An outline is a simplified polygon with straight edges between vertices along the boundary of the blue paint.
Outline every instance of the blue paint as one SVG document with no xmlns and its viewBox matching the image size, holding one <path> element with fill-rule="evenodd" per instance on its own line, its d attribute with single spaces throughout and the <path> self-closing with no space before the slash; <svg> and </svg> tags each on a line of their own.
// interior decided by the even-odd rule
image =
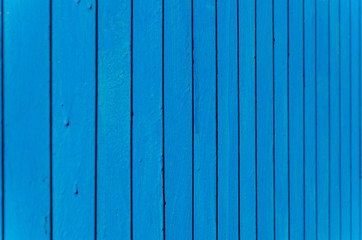
<svg viewBox="0 0 362 240">
<path fill-rule="evenodd" d="M 317 239 L 327 239 L 329 236 L 329 212 L 330 208 L 329 203 L 329 170 L 330 172 L 329 163 L 330 160 L 329 135 L 330 126 L 329 128 L 329 111 L 330 107 L 329 102 L 330 97 L 329 64 L 329 49 L 328 33 L 329 29 L 328 18 L 328 1 L 322 0 L 316 0 L 316 80 L 316 106 L 317 130 L 316 135 L 317 143 L 317 164 L 316 162 L 317 175 Z"/>
<path fill-rule="evenodd" d="M 341 218 L 341 205 L 340 198 L 341 200 L 340 171 L 341 157 L 340 144 L 341 144 L 340 137 L 341 130 L 340 119 L 340 86 L 341 82 L 340 75 L 340 30 L 339 23 L 340 19 L 339 10 L 339 0 L 332 0 L 330 3 L 330 57 L 330 111 L 330 185 L 330 239 L 340 239 L 341 229 L 340 230 Z"/>
<path fill-rule="evenodd" d="M 93 238 L 95 230 L 95 131 L 96 77 L 96 62 L 95 1 L 77 3 L 73 1 L 65 1 L 53 0 L 52 9 L 52 106 L 53 182 L 53 239 L 86 239 Z M 92 4 L 91 10 L 88 4 Z"/>
<path fill-rule="evenodd" d="M 289 84 L 289 138 L 289 188 L 290 210 L 290 239 L 304 239 L 304 191 L 303 187 L 304 181 L 304 112 L 303 106 L 304 102 L 304 78 L 303 73 L 304 69 L 303 34 L 303 2 L 298 0 L 289 0 L 289 76 L 288 80 Z"/>
<path fill-rule="evenodd" d="M 217 97 L 218 105 L 218 239 L 238 239 L 239 223 L 238 192 L 238 160 L 239 162 L 238 130 L 238 57 L 237 14 L 237 1 L 219 1 L 217 5 L 218 20 L 217 24 L 218 30 L 218 98 Z"/>
<path fill-rule="evenodd" d="M 255 120 L 256 109 L 255 86 L 256 86 L 255 77 L 255 16 L 255 0 L 251 1 L 246 1 L 240 0 L 239 3 L 239 103 L 240 147 L 240 176 L 240 239 L 256 239 L 256 172 L 256 132 L 255 134 L 256 124 Z"/>
<path fill-rule="evenodd" d="M 305 204 L 305 239 L 317 239 L 317 193 L 316 182 L 317 178 L 316 171 L 316 149 L 317 151 L 316 142 L 316 107 L 316 65 L 315 24 L 316 15 L 315 8 L 315 0 L 304 0 L 304 43 L 305 91 L 304 102 L 305 106 L 305 116 L 304 114 L 305 128 L 304 130 L 305 134 L 305 159 L 304 157 L 305 165 L 305 186 L 304 190 L 305 194 L 304 198 Z"/>
<path fill-rule="evenodd" d="M 131 5 L 131 1 L 121 1 L 117 2 L 109 1 L 98 1 L 98 98 L 97 157 L 97 235 L 99 239 L 130 239 L 131 235 L 131 208 L 130 158 L 131 104 Z"/>
<path fill-rule="evenodd" d="M 132 155 L 132 192 L 133 196 L 132 209 L 133 220 L 132 225 L 133 232 L 132 233 L 134 240 L 147 239 L 163 239 L 163 207 L 164 203 L 163 196 L 163 121 L 162 89 L 163 87 L 162 36 L 162 1 L 158 0 L 145 2 L 138 0 L 133 2 L 133 77 L 132 81 L 133 87 L 132 97 L 133 104 Z"/>
<path fill-rule="evenodd" d="M 193 0 L 193 12 L 194 70 L 194 154 L 194 239 L 217 239 L 217 217 L 216 212 L 217 206 L 216 202 L 217 196 L 216 184 L 217 164 L 217 151 L 216 132 L 217 128 L 216 119 L 216 80 L 216 16 L 215 1 L 209 0 Z"/>
<path fill-rule="evenodd" d="M 274 80 L 275 130 L 275 239 L 288 239 L 289 232 L 288 197 L 288 115 L 288 36 L 288 15 L 287 0 L 274 0 L 274 36 L 275 40 L 274 45 Z"/>
<path fill-rule="evenodd" d="M 49 4 L 43 5 L 42 1 L 26 2 L 21 4 L 17 1 L 4 1 L 4 37 L 4 58 L 8 60 L 4 64 L 4 117 L 4 142 L 4 155 L 5 189 L 4 234 L 5 239 L 49 239 L 50 232 L 50 119 L 49 82 L 50 78 L 49 69 Z"/>
<path fill-rule="evenodd" d="M 2 197 L 0 225 L 5 240 L 18 239 L 152 239 L 335 239 L 359 239 L 361 235 L 361 39 L 361 3 L 356 0 L 255 0 L 251 1 L 233 0 L 218 1 L 206 0 L 99 1 L 93 0 L 23 2 L 14 0 L 4 0 L 1 32 L 4 54 L 1 59 L 2 123 L 1 129 L 2 153 L 4 188 L 0 193 Z"/>
<path fill-rule="evenodd" d="M 190 1 L 177 0 L 179 1 L 164 1 L 165 13 L 164 22 L 165 26 L 164 39 L 165 60 L 164 64 L 164 76 L 165 130 L 165 199 L 166 203 L 165 210 L 165 235 L 166 239 L 192 239 L 192 207 L 193 203 L 192 194 L 192 163 L 193 159 L 192 154 L 193 145 L 192 136 L 192 69 L 192 5 Z"/>
<path fill-rule="evenodd" d="M 341 30 L 341 66 L 341 110 L 341 181 L 341 235 L 342 239 L 349 239 L 351 236 L 351 186 L 350 182 L 351 178 L 351 70 L 351 63 L 350 26 L 350 1 L 341 1 L 340 6 Z"/>
<path fill-rule="evenodd" d="M 273 39 L 272 16 L 272 1 L 256 0 L 256 87 L 256 108 L 257 114 L 256 118 L 257 130 L 256 134 L 257 140 L 257 207 L 257 235 L 258 239 L 273 239 L 274 235 L 274 191 L 273 150 Z"/>
<path fill-rule="evenodd" d="M 360 235 L 359 220 L 360 222 L 360 194 L 359 190 L 360 182 L 360 158 L 359 160 L 360 149 L 359 134 L 360 136 L 359 127 L 359 110 L 360 106 L 359 101 L 359 84 L 360 80 L 359 57 L 359 10 L 360 1 L 353 0 L 351 3 L 351 11 L 350 15 L 351 21 L 351 34 L 350 38 L 351 44 L 351 103 L 351 127 L 351 181 L 350 179 L 351 189 L 351 239 L 359 239 Z"/>
</svg>

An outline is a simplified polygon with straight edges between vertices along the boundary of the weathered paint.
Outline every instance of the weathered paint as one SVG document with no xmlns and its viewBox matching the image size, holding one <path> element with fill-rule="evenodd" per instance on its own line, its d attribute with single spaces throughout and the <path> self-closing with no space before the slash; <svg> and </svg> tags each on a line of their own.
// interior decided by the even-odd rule
<svg viewBox="0 0 362 240">
<path fill-rule="evenodd" d="M 4 240 L 21 239 L 158 239 L 361 239 L 361 41 L 361 3 L 357 0 L 252 0 L 190 0 L 112 1 L 108 0 L 40 1 L 3 0 L 1 16 L 1 85 L 1 145 L 0 238 Z"/>
</svg>

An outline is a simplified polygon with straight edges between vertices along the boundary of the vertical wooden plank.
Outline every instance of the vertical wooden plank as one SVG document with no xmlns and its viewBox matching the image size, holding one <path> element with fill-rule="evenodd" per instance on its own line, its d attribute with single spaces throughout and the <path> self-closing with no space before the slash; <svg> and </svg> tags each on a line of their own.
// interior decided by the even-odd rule
<svg viewBox="0 0 362 240">
<path fill-rule="evenodd" d="M 53 239 L 94 239 L 95 227 L 95 141 L 96 71 L 96 62 L 95 1 L 69 1 L 53 0 L 52 4 L 52 40 L 52 72 L 53 86 L 52 90 L 53 134 Z"/>
<path fill-rule="evenodd" d="M 288 239 L 289 234 L 288 201 L 288 78 L 288 35 L 288 0 L 275 0 L 274 3 L 274 75 L 275 86 L 274 87 L 275 91 L 274 95 L 275 99 L 275 239 Z"/>
<path fill-rule="evenodd" d="M 255 120 L 256 113 L 255 84 L 256 86 L 255 77 L 255 4 L 255 0 L 247 1 L 239 0 L 239 115 L 239 120 L 240 128 L 239 132 L 240 144 L 240 169 L 239 167 L 240 175 L 240 239 L 256 239 L 256 173 L 256 138 L 255 131 L 256 127 Z"/>
<path fill-rule="evenodd" d="M 192 20 L 191 16 L 192 12 L 192 1 L 175 0 L 177 1 L 165 1 L 164 5 L 165 11 L 164 22 L 165 26 L 164 41 L 165 60 L 164 64 L 164 77 L 165 131 L 165 199 L 166 203 L 165 210 L 165 229 L 166 239 L 192 239 L 192 146 L 192 49 Z"/>
<path fill-rule="evenodd" d="M 351 36 L 350 34 L 351 41 L 351 117 L 351 185 L 351 239 L 358 239 L 360 235 L 359 222 L 359 211 L 360 213 L 359 197 L 359 127 L 359 57 L 359 0 L 351 0 Z"/>
<path fill-rule="evenodd" d="M 317 109 L 317 187 L 317 235 L 318 239 L 327 239 L 329 236 L 329 62 L 328 55 L 329 57 L 328 24 L 328 1 L 324 0 L 317 0 L 316 7 L 316 89 L 317 95 L 316 99 Z"/>
<path fill-rule="evenodd" d="M 351 221 L 351 188 L 350 184 L 351 176 L 350 172 L 351 162 L 351 85 L 351 71 L 350 58 L 351 54 L 350 43 L 350 0 L 346 1 L 341 0 L 340 4 L 341 30 L 341 66 L 341 119 L 341 235 L 342 239 L 350 239 Z"/>
<path fill-rule="evenodd" d="M 257 63 L 256 70 L 256 97 L 257 103 L 256 108 L 257 114 L 256 118 L 257 122 L 256 137 L 257 135 L 257 235 L 258 239 L 274 239 L 274 202 L 273 155 L 273 52 L 272 3 L 271 1 L 257 0 L 256 5 L 256 59 Z"/>
<path fill-rule="evenodd" d="M 330 149 L 330 214 L 330 239 L 340 239 L 340 208 L 341 210 L 340 193 L 341 190 L 340 185 L 340 136 L 340 31 L 339 0 L 330 0 L 330 77 Z"/>
<path fill-rule="evenodd" d="M 133 131 L 132 148 L 133 154 L 133 176 L 132 180 L 133 187 L 132 191 L 133 195 L 133 240 L 146 239 L 163 239 L 163 155 L 163 106 L 162 102 L 163 76 L 163 62 L 162 58 L 163 44 L 162 36 L 163 26 L 162 22 L 163 4 L 161 0 L 146 1 L 134 0 L 133 5 Z"/>
<path fill-rule="evenodd" d="M 209 0 L 193 0 L 193 7 L 194 65 L 194 167 L 194 239 L 217 239 L 216 190 L 216 170 L 216 106 L 216 28 L 215 1 Z"/>
<path fill-rule="evenodd" d="M 131 55 L 130 51 L 131 39 L 131 1 L 115 1 L 107 0 L 105 1 L 99 1 L 98 10 L 98 101 L 97 154 L 97 234 L 99 239 L 130 239 L 131 233 L 130 219 L 131 209 L 130 201 L 131 197 L 130 182 L 130 137 L 131 107 Z"/>
<path fill-rule="evenodd" d="M 289 117 L 289 177 L 290 175 L 289 183 L 290 211 L 290 239 L 304 239 L 304 191 L 303 187 L 304 181 L 304 145 L 303 141 L 304 135 L 304 122 L 303 110 L 304 98 L 303 94 L 304 89 L 303 62 L 304 58 L 303 45 L 303 1 L 297 0 L 290 0 L 289 3 Z"/>
<path fill-rule="evenodd" d="M 4 50 L 4 57 L 6 61 L 4 68 L 4 115 L 8 116 L 4 120 L 4 138 L 6 142 L 4 152 L 5 170 L 5 239 L 50 239 L 50 118 L 49 83 L 50 78 L 49 49 L 49 1 L 16 1 L 6 0 L 4 4 Z"/>
<path fill-rule="evenodd" d="M 218 239 L 238 239 L 238 228 L 239 224 L 238 215 L 238 123 L 238 67 L 237 24 L 237 9 L 238 11 L 237 1 L 230 0 L 219 1 L 217 5 L 218 47 L 218 137 L 218 234 Z"/>
<path fill-rule="evenodd" d="M 315 35 L 316 31 L 315 24 L 316 17 L 315 0 L 304 0 L 304 24 L 305 34 L 304 38 L 305 44 L 304 52 L 305 56 L 305 239 L 316 239 L 317 235 L 317 229 L 316 215 L 317 211 L 316 184 L 316 104 L 316 46 L 316 42 Z"/>
</svg>

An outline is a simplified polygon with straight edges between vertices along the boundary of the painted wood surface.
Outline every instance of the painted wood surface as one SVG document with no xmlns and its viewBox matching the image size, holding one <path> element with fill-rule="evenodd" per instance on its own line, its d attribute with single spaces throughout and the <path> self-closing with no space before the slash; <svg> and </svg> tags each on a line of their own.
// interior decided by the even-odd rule
<svg viewBox="0 0 362 240">
<path fill-rule="evenodd" d="M 361 88 L 361 33 L 362 27 L 361 2 L 357 0 L 249 0 L 152 0 L 148 1 L 134 0 L 117 1 L 105 0 L 37 0 L 31 1 L 1 0 L 0 49 L 1 162 L 0 167 L 0 240 L 32 239 L 41 240 L 79 239 L 126 240 L 207 239 L 224 240 L 247 239 L 362 239 L 361 202 Z"/>
</svg>

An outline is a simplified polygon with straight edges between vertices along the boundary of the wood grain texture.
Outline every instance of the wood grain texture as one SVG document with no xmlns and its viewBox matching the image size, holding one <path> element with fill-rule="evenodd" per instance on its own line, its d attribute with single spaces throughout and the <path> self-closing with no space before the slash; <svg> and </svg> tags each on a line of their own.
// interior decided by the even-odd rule
<svg viewBox="0 0 362 240">
<path fill-rule="evenodd" d="M 257 235 L 258 239 L 274 239 L 274 180 L 273 137 L 273 59 L 273 39 L 272 16 L 272 3 L 269 1 L 257 0 L 256 5 L 256 94 L 256 99 L 257 103 L 256 108 L 257 113 L 256 117 L 257 159 Z"/>
<path fill-rule="evenodd" d="M 348 239 L 351 237 L 351 164 L 351 60 L 350 29 L 350 1 L 341 1 L 340 6 L 341 40 L 341 90 L 341 144 L 341 215 L 341 237 Z"/>
<path fill-rule="evenodd" d="M 239 0 L 239 101 L 240 147 L 240 206 L 240 239 L 256 239 L 256 135 L 255 131 L 256 125 L 256 103 L 255 88 L 256 84 L 255 79 L 255 64 L 256 66 L 255 55 L 255 0 L 251 1 L 247 1 Z"/>
<path fill-rule="evenodd" d="M 4 139 L 5 143 L 4 148 L 5 194 L 4 239 L 49 239 L 50 233 L 50 137 L 49 88 L 50 76 L 49 71 L 50 67 L 49 60 L 49 5 L 47 1 L 38 0 L 33 2 L 4 1 L 4 36 L 4 58 L 6 58 L 6 65 L 4 62 L 4 117 Z"/>
<path fill-rule="evenodd" d="M 340 86 L 341 82 L 340 75 L 340 32 L 339 23 L 340 19 L 339 10 L 339 0 L 332 0 L 330 3 L 330 62 L 330 126 L 330 239 L 340 239 L 340 222 L 341 224 L 340 213 L 341 208 L 340 195 L 341 190 L 340 181 L 340 166 L 341 162 L 340 153 L 340 133 L 341 129 L 340 120 Z"/>
<path fill-rule="evenodd" d="M 193 200 L 192 175 L 193 153 L 192 128 L 193 124 L 192 113 L 192 19 L 192 1 L 180 1 L 165 1 L 164 34 L 164 47 L 165 53 L 164 72 L 165 130 L 165 199 L 166 203 L 165 210 L 165 235 L 166 239 L 192 239 L 192 210 Z"/>
<path fill-rule="evenodd" d="M 146 2 L 138 0 L 133 2 L 133 94 L 133 126 L 132 141 L 133 162 L 132 187 L 133 201 L 132 205 L 133 223 L 133 240 L 146 239 L 163 239 L 163 231 L 164 227 L 163 222 L 163 159 L 163 119 L 162 90 L 163 86 L 162 37 L 162 9 L 163 5 L 161 0 L 148 1 Z"/>
<path fill-rule="evenodd" d="M 53 0 L 52 11 L 52 71 L 53 89 L 52 93 L 53 143 L 53 239 L 87 239 L 94 238 L 95 228 L 95 133 L 96 115 L 95 111 L 96 101 L 96 27 L 95 1 L 84 2 Z"/>
<path fill-rule="evenodd" d="M 329 150 L 329 99 L 330 95 L 329 90 L 329 58 L 328 21 L 328 1 L 322 0 L 317 0 L 316 5 L 316 74 L 316 100 L 317 112 L 316 116 L 317 120 L 317 166 L 316 164 L 317 172 L 317 235 L 318 239 L 324 239 L 329 237 L 329 187 Z"/>
<path fill-rule="evenodd" d="M 238 239 L 239 223 L 238 192 L 238 172 L 239 160 L 238 156 L 239 152 L 238 139 L 238 48 L 237 24 L 238 18 L 238 10 L 237 1 L 226 0 L 228 1 L 219 1 L 217 5 L 218 20 L 217 24 L 218 30 L 217 34 L 218 42 L 218 90 L 217 100 L 218 102 L 218 207 L 218 239 Z"/>
<path fill-rule="evenodd" d="M 217 196 L 216 184 L 217 164 L 217 150 L 216 133 L 217 129 L 216 118 L 216 80 L 216 18 L 215 1 L 209 0 L 193 0 L 193 30 L 194 52 L 194 137 L 194 239 L 217 239 L 217 206 L 216 202 Z"/>
<path fill-rule="evenodd" d="M 131 161 L 130 157 L 131 149 L 131 138 L 130 134 L 131 128 L 131 59 L 131 1 L 120 1 L 116 2 L 115 1 L 98 1 L 98 77 L 98 99 L 97 156 L 97 233 L 99 239 L 131 239 L 131 193 L 130 170 Z"/>
<path fill-rule="evenodd" d="M 289 233 L 289 227 L 288 180 L 288 126 L 288 35 L 288 11 L 287 0 L 276 0 L 274 3 L 274 94 L 275 146 L 275 239 L 288 239 Z"/>
<path fill-rule="evenodd" d="M 305 123 L 305 190 L 305 235 L 305 239 L 317 239 L 317 208 L 316 167 L 317 148 L 316 143 L 316 84 L 316 43 L 315 39 L 316 33 L 315 23 L 316 17 L 315 0 L 304 0 L 304 38 L 305 84 L 305 117 L 304 115 Z"/>
</svg>

